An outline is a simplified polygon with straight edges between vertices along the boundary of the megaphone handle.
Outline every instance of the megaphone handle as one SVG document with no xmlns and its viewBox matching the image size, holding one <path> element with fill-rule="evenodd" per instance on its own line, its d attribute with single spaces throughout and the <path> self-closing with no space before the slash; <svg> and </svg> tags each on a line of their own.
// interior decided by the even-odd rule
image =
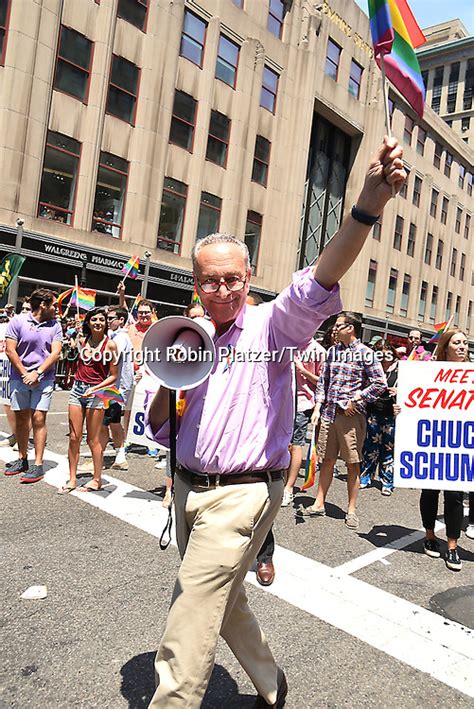
<svg viewBox="0 0 474 709">
<path fill-rule="evenodd" d="M 169 413 L 170 435 L 170 463 L 171 491 L 171 498 L 173 501 L 174 495 L 174 479 L 176 467 L 176 446 L 177 430 L 176 395 L 176 389 L 169 389 Z M 168 518 L 167 523 L 162 533 L 159 541 L 160 549 L 165 550 L 169 545 L 171 540 L 172 518 L 172 503 L 168 510 Z M 167 534 L 167 539 L 164 538 Z"/>
</svg>

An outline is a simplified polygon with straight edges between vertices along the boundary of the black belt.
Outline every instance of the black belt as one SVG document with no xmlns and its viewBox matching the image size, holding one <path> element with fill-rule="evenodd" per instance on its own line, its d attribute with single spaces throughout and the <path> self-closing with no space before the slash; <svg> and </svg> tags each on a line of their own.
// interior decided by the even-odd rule
<svg viewBox="0 0 474 709">
<path fill-rule="evenodd" d="M 196 473 L 178 465 L 175 470 L 188 482 L 195 486 L 207 488 L 239 484 L 247 484 L 259 482 L 265 482 L 281 480 L 286 472 L 285 469 L 266 471 L 249 471 L 241 473 L 227 474 L 223 475 L 219 474 Z"/>
</svg>

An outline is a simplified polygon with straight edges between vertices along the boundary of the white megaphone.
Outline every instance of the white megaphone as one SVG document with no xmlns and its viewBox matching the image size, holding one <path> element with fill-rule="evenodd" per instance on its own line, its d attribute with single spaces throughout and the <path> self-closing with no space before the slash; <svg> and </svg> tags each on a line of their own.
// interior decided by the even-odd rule
<svg viewBox="0 0 474 709">
<path fill-rule="evenodd" d="M 207 379 L 211 372 L 216 354 L 213 338 L 215 333 L 215 328 L 211 321 L 201 317 L 193 319 L 182 316 L 170 316 L 161 319 L 149 328 L 144 337 L 142 345 L 142 354 L 146 369 L 161 384 L 169 389 L 177 389 L 186 390 L 194 388 Z"/>
</svg>

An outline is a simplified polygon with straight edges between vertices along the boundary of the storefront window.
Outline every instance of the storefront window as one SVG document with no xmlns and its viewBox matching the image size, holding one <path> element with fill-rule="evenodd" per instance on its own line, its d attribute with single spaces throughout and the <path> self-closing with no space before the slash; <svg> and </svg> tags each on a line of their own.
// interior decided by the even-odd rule
<svg viewBox="0 0 474 709">
<path fill-rule="evenodd" d="M 187 185 L 171 178 L 165 178 L 163 190 L 161 210 L 157 242 L 157 248 L 169 251 L 173 253 L 179 254 L 181 245 L 186 203 L 187 191 Z"/>
<path fill-rule="evenodd" d="M 128 173 L 128 161 L 106 152 L 101 152 L 99 165 L 92 224 L 92 230 L 120 239 L 123 220 L 123 215 Z"/>
<path fill-rule="evenodd" d="M 76 187 L 81 145 L 78 141 L 56 132 L 48 131 L 44 160 L 38 212 L 38 216 L 71 225 L 73 221 Z"/>
</svg>

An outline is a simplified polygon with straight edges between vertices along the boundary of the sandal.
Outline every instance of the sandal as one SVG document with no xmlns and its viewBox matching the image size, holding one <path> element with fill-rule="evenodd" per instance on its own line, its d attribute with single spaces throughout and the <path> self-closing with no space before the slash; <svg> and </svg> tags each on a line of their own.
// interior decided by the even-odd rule
<svg viewBox="0 0 474 709">
<path fill-rule="evenodd" d="M 77 488 L 77 483 L 73 485 L 72 485 L 69 480 L 66 484 L 58 489 L 57 494 L 67 494 L 71 492 Z"/>
<path fill-rule="evenodd" d="M 78 488 L 77 488 L 79 492 L 98 492 L 103 490 L 102 486 L 101 486 L 97 488 L 90 486 L 92 485 L 90 484 L 95 481 L 91 481 L 91 482 L 84 485 Z"/>
</svg>

